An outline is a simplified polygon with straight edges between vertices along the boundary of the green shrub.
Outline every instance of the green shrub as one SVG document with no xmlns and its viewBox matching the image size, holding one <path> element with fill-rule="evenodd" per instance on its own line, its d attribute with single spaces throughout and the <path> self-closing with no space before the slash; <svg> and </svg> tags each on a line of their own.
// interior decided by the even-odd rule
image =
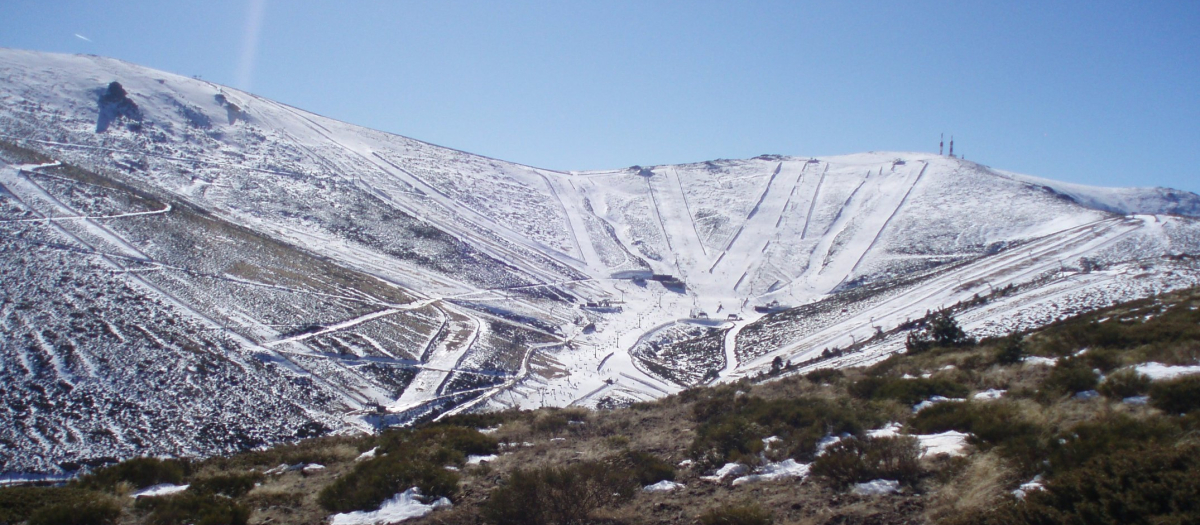
<svg viewBox="0 0 1200 525">
<path fill-rule="evenodd" d="M 825 368 L 812 371 L 805 374 L 804 378 L 809 381 L 816 384 L 829 383 L 834 383 L 844 377 L 844 373 L 840 369 L 832 368 Z"/>
<path fill-rule="evenodd" d="M 44 507 L 58 506 L 84 505 L 93 500 L 101 498 L 100 494 L 94 491 L 63 487 L 9 487 L 0 489 L 0 523 L 16 523 L 26 520 L 36 511 Z"/>
<path fill-rule="evenodd" d="M 318 502 L 324 508 L 333 512 L 349 512 L 359 510 L 372 510 L 378 508 L 381 503 L 398 493 L 415 486 L 419 488 L 422 494 L 433 497 L 452 497 L 457 489 L 458 475 L 445 469 L 443 465 L 406 457 L 400 453 L 390 453 L 360 463 L 352 470 L 321 490 L 318 496 Z"/>
<path fill-rule="evenodd" d="M 264 477 L 261 473 L 247 473 L 245 474 L 234 474 L 213 476 L 194 480 L 189 484 L 189 490 L 201 494 L 217 494 L 233 498 L 241 497 L 254 488 Z"/>
<path fill-rule="evenodd" d="M 919 378 L 904 379 L 900 378 L 866 377 L 852 384 L 849 388 L 849 392 L 855 397 L 862 399 L 891 399 L 909 405 L 915 404 L 934 396 L 941 396 L 949 398 L 960 398 L 966 396 L 970 391 L 960 383 L 945 379 Z"/>
<path fill-rule="evenodd" d="M 671 481 L 675 480 L 675 466 L 649 453 L 629 450 L 618 456 L 616 462 L 628 470 L 640 487 L 654 484 L 664 480 Z"/>
<path fill-rule="evenodd" d="M 1142 395 L 1149 391 L 1151 380 L 1146 376 L 1139 373 L 1135 370 L 1130 369 L 1116 372 L 1108 376 L 1098 385 L 1097 390 L 1106 397 L 1113 399 L 1122 399 Z"/>
<path fill-rule="evenodd" d="M 81 488 L 99 490 L 113 490 L 119 483 L 124 482 L 131 484 L 135 488 L 140 489 L 163 483 L 177 484 L 181 483 L 191 466 L 183 461 L 174 459 L 162 460 L 156 458 L 142 457 L 124 461 L 115 465 L 100 468 L 92 473 L 79 478 L 75 484 Z"/>
<path fill-rule="evenodd" d="M 970 441 L 983 448 L 998 447 L 1001 454 L 1015 462 L 1022 472 L 1037 473 L 1047 453 L 1048 442 L 1047 431 L 1022 417 L 1016 406 L 1000 401 L 959 403 L 940 403 L 924 409 L 917 413 L 908 423 L 910 431 L 923 434 L 938 433 L 952 430 L 971 434 Z"/>
<path fill-rule="evenodd" d="M 231 499 L 210 494 L 200 494 L 184 492 L 177 495 L 161 497 L 139 498 L 135 505 L 139 509 L 150 511 L 145 523 L 149 525 L 246 525 L 250 515 L 250 510 Z"/>
<path fill-rule="evenodd" d="M 918 460 L 920 451 L 917 439 L 909 436 L 862 438 L 851 437 L 845 438 L 826 448 L 824 453 L 813 462 L 811 471 L 813 475 L 824 479 L 831 485 L 837 487 L 879 479 L 888 479 L 908 483 L 916 482 L 922 472 Z"/>
<path fill-rule="evenodd" d="M 116 523 L 121 514 L 121 507 L 110 498 L 97 497 L 72 503 L 63 503 L 45 506 L 32 513 L 28 521 L 28 525 L 110 525 Z"/>
<path fill-rule="evenodd" d="M 1066 358 L 1060 360 L 1042 385 L 1048 392 L 1073 394 L 1095 389 L 1099 381 L 1099 377 L 1082 358 Z"/>
<path fill-rule="evenodd" d="M 1026 346 L 1021 335 L 1014 332 L 1001 340 L 1000 345 L 995 354 L 996 362 L 1003 365 L 1012 365 L 1020 362 L 1027 352 Z"/>
<path fill-rule="evenodd" d="M 29 520 L 30 523 L 39 524 L 61 523 L 69 525 L 102 524 L 114 523 L 120 513 L 120 508 L 111 498 L 90 490 L 61 487 L 12 487 L 0 489 L 0 523 L 17 523 Z"/>
<path fill-rule="evenodd" d="M 1113 414 L 1106 417 L 1077 424 L 1050 441 L 1048 457 L 1051 472 L 1061 472 L 1076 468 L 1099 456 L 1133 450 L 1148 444 L 1174 442 L 1183 432 L 1171 419 L 1160 417 L 1135 418 L 1121 414 Z"/>
<path fill-rule="evenodd" d="M 727 506 L 710 510 L 699 516 L 699 520 L 702 525 L 770 525 L 774 520 L 769 512 L 754 504 L 741 505 Z"/>
<path fill-rule="evenodd" d="M 1045 485 L 1045 490 L 1033 492 L 1012 512 L 1008 522 L 1020 524 L 1073 523 L 1086 524 L 1171 524 L 1200 523 L 1200 448 L 1195 445 L 1174 446 L 1163 444 L 1150 444 L 1117 453 L 1106 453 L 1095 457 L 1079 468 L 1050 478 Z"/>
<path fill-rule="evenodd" d="M 827 434 L 861 434 L 866 423 L 875 424 L 882 423 L 880 415 L 863 406 L 855 406 L 845 401 L 833 401 L 818 397 L 766 400 L 750 395 L 731 395 L 711 398 L 704 410 L 706 420 L 697 427 L 689 453 L 701 469 L 713 468 L 729 461 L 756 462 L 764 447 L 762 439 L 773 435 L 781 439 L 772 446 L 773 453 L 802 460 L 811 459 L 817 442 Z M 718 405 L 725 407 L 709 416 L 707 410 Z"/>
<path fill-rule="evenodd" d="M 495 453 L 498 449 L 498 441 L 490 436 L 481 433 L 474 428 L 440 424 L 412 429 L 389 430 L 378 437 L 379 452 L 390 455 L 399 456 L 430 462 L 442 466 L 448 464 L 461 464 L 467 455 L 485 455 Z"/>
<path fill-rule="evenodd" d="M 1191 375 L 1167 381 L 1155 382 L 1149 390 L 1151 405 L 1170 414 L 1179 414 L 1191 412 L 1200 407 L 1200 375 Z"/>
<path fill-rule="evenodd" d="M 569 425 L 570 421 L 566 414 L 556 411 L 547 411 L 539 414 L 534 420 L 532 424 L 533 430 L 542 433 L 553 434 L 557 434 L 566 429 Z"/>
<path fill-rule="evenodd" d="M 910 332 L 906 340 L 906 353 L 913 355 L 919 354 L 936 347 L 947 348 L 958 348 L 976 345 L 975 339 L 968 336 L 961 328 L 948 310 L 940 310 L 927 316 L 924 321 L 925 325 L 921 332 Z"/>
<path fill-rule="evenodd" d="M 600 462 L 588 461 L 562 467 L 551 467 L 533 470 L 515 470 L 502 485 L 493 490 L 483 505 L 481 514 L 485 521 L 498 525 L 535 525 L 584 523 L 594 510 L 630 499 L 639 487 L 633 477 L 627 470 Z"/>
</svg>

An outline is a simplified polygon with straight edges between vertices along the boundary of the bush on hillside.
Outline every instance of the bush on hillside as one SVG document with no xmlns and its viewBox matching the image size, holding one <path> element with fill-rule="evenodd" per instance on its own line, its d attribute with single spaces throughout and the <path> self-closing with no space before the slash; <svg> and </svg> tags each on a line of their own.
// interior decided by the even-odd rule
<svg viewBox="0 0 1200 525">
<path fill-rule="evenodd" d="M 1150 387 L 1149 392 L 1152 406 L 1170 414 L 1181 414 L 1191 412 L 1200 408 L 1200 375 L 1191 375 L 1167 381 L 1156 382 Z"/>
<path fill-rule="evenodd" d="M 141 457 L 124 461 L 114 465 L 100 468 L 95 471 L 80 478 L 73 484 L 81 488 L 87 489 L 112 491 L 120 483 L 127 483 L 136 489 L 140 489 L 163 483 L 180 484 L 190 469 L 190 465 L 183 461 L 171 459 L 165 460 L 147 457 Z"/>
<path fill-rule="evenodd" d="M 1020 362 L 1027 352 L 1026 346 L 1021 335 L 1017 333 L 1013 333 L 1001 340 L 995 355 L 996 362 L 1003 365 L 1012 365 Z"/>
<path fill-rule="evenodd" d="M 1113 414 L 1109 416 L 1077 424 L 1050 441 L 1049 452 L 1045 457 L 1049 460 L 1049 467 L 1052 472 L 1062 472 L 1077 468 L 1099 456 L 1136 450 L 1145 445 L 1152 444 L 1164 444 L 1174 442 L 1182 435 L 1182 431 L 1174 420 L 1160 416 L 1137 418 L 1121 414 Z"/>
<path fill-rule="evenodd" d="M 976 340 L 968 336 L 961 328 L 948 310 L 940 310 L 931 314 L 925 318 L 923 331 L 917 332 L 911 332 L 908 336 L 906 342 L 906 353 L 914 355 L 923 353 L 935 347 L 944 348 L 958 348 L 976 345 Z"/>
<path fill-rule="evenodd" d="M 1075 358 L 1063 358 L 1057 363 L 1043 384 L 1044 388 L 1049 392 L 1057 394 L 1073 394 L 1096 389 L 1100 378 L 1096 373 L 1083 359 Z"/>
<path fill-rule="evenodd" d="M 919 378 L 904 379 L 900 378 L 872 377 L 866 377 L 850 385 L 849 392 L 852 396 L 862 399 L 873 399 L 877 400 L 890 399 L 909 405 L 913 405 L 934 396 L 941 396 L 949 398 L 960 398 L 966 396 L 970 391 L 960 383 L 945 379 Z"/>
<path fill-rule="evenodd" d="M 111 525 L 116 523 L 122 512 L 118 503 L 109 498 L 98 497 L 71 503 L 61 503 L 43 507 L 32 513 L 28 521 L 28 525 Z"/>
<path fill-rule="evenodd" d="M 517 470 L 511 473 L 502 485 L 493 490 L 482 506 L 482 516 L 486 522 L 498 525 L 539 525 L 584 523 L 595 509 L 614 505 L 630 499 L 639 487 L 631 474 L 625 469 L 601 462 L 587 461 L 563 467 L 549 467 L 531 470 Z"/>
<path fill-rule="evenodd" d="M 149 525 L 246 525 L 250 515 L 250 510 L 229 498 L 208 494 L 199 494 L 186 491 L 177 495 L 139 499 L 134 506 L 140 509 L 150 511 L 145 522 Z"/>
<path fill-rule="evenodd" d="M 825 449 L 824 453 L 816 458 L 812 465 L 812 474 L 825 480 L 833 486 L 842 488 L 854 483 L 859 483 L 879 479 L 895 480 L 904 483 L 913 483 L 919 478 L 921 471 L 918 459 L 920 451 L 917 439 L 909 436 L 897 436 L 893 437 L 859 438 L 854 437 L 844 438 Z"/>
<path fill-rule="evenodd" d="M 1097 390 L 1106 397 L 1118 400 L 1145 394 L 1150 390 L 1151 380 L 1146 376 L 1139 373 L 1135 370 L 1129 369 L 1116 372 L 1108 376 L 1097 386 Z"/>
<path fill-rule="evenodd" d="M 672 482 L 675 478 L 675 467 L 671 464 L 652 454 L 646 452 L 629 450 L 619 455 L 615 461 L 618 465 L 628 470 L 640 487 L 654 484 L 664 480 Z"/>
<path fill-rule="evenodd" d="M 254 488 L 264 477 L 261 473 L 252 472 L 244 474 L 233 474 L 212 476 L 193 480 L 189 485 L 188 490 L 201 494 L 221 495 L 226 497 L 235 498 L 241 497 Z"/>
<path fill-rule="evenodd" d="M 769 525 L 773 523 L 773 519 L 771 513 L 754 504 L 741 504 L 721 507 L 709 510 L 699 516 L 700 525 Z"/>
<path fill-rule="evenodd" d="M 327 510 L 334 512 L 346 512 L 377 509 L 386 499 L 415 486 L 425 495 L 433 497 L 453 497 L 456 491 L 459 478 L 454 472 L 445 469 L 443 465 L 406 457 L 400 453 L 393 453 L 358 463 L 352 471 L 340 477 L 320 491 L 317 502 Z"/>
<path fill-rule="evenodd" d="M 12 487 L 0 489 L 0 523 L 18 523 L 27 521 L 31 524 L 104 525 L 115 523 L 121 512 L 119 505 L 111 498 L 94 491 L 63 487 Z"/>
<path fill-rule="evenodd" d="M 775 436 L 781 439 L 772 445 L 772 454 L 778 457 L 790 457 L 804 461 L 812 459 L 818 441 L 828 434 L 860 434 L 867 425 L 883 424 L 882 417 L 865 406 L 855 406 L 843 401 L 833 401 L 818 397 L 767 400 L 749 395 L 738 396 L 730 394 L 727 398 L 716 398 L 696 403 L 695 412 L 707 416 L 697 427 L 689 453 L 701 469 L 709 469 L 731 461 L 736 461 L 754 464 L 764 449 L 763 438 Z"/>
<path fill-rule="evenodd" d="M 1132 450 L 1099 455 L 1079 468 L 1051 477 L 1043 490 L 1030 493 L 1024 502 L 1008 512 L 1007 522 L 1017 524 L 1074 523 L 1107 525 L 1200 523 L 1200 447 L 1193 445 L 1148 444 Z"/>
</svg>

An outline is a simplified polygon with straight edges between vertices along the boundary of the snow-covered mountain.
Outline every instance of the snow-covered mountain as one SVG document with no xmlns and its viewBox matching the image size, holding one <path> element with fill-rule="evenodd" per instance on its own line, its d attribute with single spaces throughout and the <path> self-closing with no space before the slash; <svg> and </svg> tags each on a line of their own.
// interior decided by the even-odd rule
<svg viewBox="0 0 1200 525">
<path fill-rule="evenodd" d="M 834 157 L 770 157 L 590 172 L 557 172 L 496 160 L 340 122 L 230 88 L 105 58 L 0 50 L 0 375 L 7 384 L 0 407 L 0 471 L 72 469 L 84 462 L 141 454 L 211 454 L 331 431 L 343 431 L 477 408 L 576 404 L 603 406 L 662 396 L 692 385 L 758 374 L 777 357 L 810 367 L 871 362 L 902 348 L 904 329 L 930 309 L 960 303 L 960 319 L 976 334 L 1000 334 L 1114 302 L 1199 283 L 1200 196 L 1175 190 L 1087 188 L 1003 172 L 959 159 L 923 153 L 878 152 Z"/>
</svg>

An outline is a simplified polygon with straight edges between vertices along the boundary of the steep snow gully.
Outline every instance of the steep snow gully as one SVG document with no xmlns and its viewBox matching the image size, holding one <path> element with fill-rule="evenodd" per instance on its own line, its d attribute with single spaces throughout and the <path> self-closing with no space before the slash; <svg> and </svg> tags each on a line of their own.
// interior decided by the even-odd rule
<svg viewBox="0 0 1200 525">
<path fill-rule="evenodd" d="M 961 313 L 968 329 L 994 334 L 1097 306 L 1200 282 L 1192 255 L 1200 251 L 1200 196 L 1172 190 L 1089 188 L 1011 174 L 953 157 L 907 152 L 877 152 L 816 158 L 777 156 L 601 171 L 559 172 L 500 161 L 343 123 L 230 88 L 103 58 L 0 50 L 0 140 L 8 151 L 29 151 L 87 171 L 92 180 L 50 165 L 37 181 L 24 174 L 33 167 L 3 169 L 0 203 L 22 213 L 0 214 L 3 236 L 50 235 L 80 259 L 108 253 L 109 279 L 134 284 L 175 312 L 230 337 L 237 351 L 259 359 L 245 374 L 314 381 L 314 400 L 295 400 L 311 418 L 363 428 L 472 409 L 571 404 L 606 406 L 659 397 L 698 383 L 736 379 L 767 371 L 778 358 L 806 368 L 872 362 L 902 348 L 902 326 L 931 310 L 983 297 Z M 214 235 L 184 245 L 145 229 L 149 221 L 199 221 L 198 212 Z M 97 132 L 97 94 L 116 80 L 139 113 L 115 116 Z M 188 250 L 226 257 L 184 269 Z M 71 185 L 106 179 L 103 199 Z M 134 193 L 163 201 L 155 208 L 131 206 Z M 2 322 L 3 337 L 15 337 L 16 324 Z"/>
</svg>

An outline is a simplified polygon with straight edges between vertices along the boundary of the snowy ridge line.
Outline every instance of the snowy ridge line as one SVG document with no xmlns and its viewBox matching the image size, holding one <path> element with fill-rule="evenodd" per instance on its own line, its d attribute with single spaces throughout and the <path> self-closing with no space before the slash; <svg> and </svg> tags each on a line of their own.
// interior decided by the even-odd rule
<svg viewBox="0 0 1200 525">
<path fill-rule="evenodd" d="M 0 138 L 5 138 L 63 147 L 69 147 L 140 155 L 183 162 L 193 162 L 220 167 L 242 169 L 271 174 L 289 176 L 296 174 L 292 173 L 266 169 L 196 158 L 183 158 L 164 155 L 142 150 L 131 150 L 83 144 L 68 143 L 35 139 L 4 134 L 0 134 Z"/>
</svg>

